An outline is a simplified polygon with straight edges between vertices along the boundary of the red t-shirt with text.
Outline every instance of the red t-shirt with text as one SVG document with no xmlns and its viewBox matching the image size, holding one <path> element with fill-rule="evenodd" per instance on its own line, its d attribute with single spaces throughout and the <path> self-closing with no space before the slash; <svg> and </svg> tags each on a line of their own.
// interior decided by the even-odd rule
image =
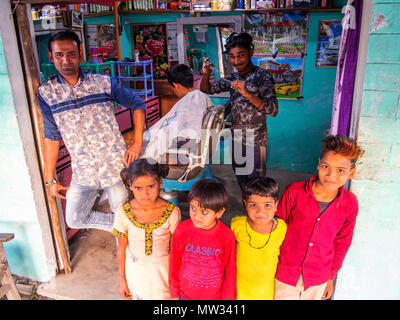
<svg viewBox="0 0 400 320">
<path fill-rule="evenodd" d="M 182 297 L 188 300 L 232 300 L 236 299 L 236 244 L 233 232 L 226 226 L 217 219 L 217 225 L 210 230 L 204 230 L 197 228 L 193 225 L 192 220 L 188 219 L 179 224 L 173 236 L 171 245 L 169 283 L 170 287 L 171 298 L 175 298 Z"/>
</svg>

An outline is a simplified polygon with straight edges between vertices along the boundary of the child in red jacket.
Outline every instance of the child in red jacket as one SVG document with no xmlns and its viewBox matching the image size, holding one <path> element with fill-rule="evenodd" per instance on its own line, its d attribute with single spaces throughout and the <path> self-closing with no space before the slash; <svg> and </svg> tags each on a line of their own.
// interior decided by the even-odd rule
<svg viewBox="0 0 400 320">
<path fill-rule="evenodd" d="M 276 215 L 286 221 L 287 225 L 286 237 L 281 247 L 275 283 L 275 300 L 288 299 L 292 300 L 299 299 L 329 299 L 333 290 L 333 281 L 342 264 L 351 243 L 358 209 L 358 204 L 356 196 L 343 188 L 346 182 L 354 176 L 356 160 L 364 153 L 354 140 L 342 135 L 328 137 L 322 141 L 322 150 L 318 165 L 318 176 L 314 176 L 308 181 L 296 182 L 288 186 L 279 203 Z"/>
<path fill-rule="evenodd" d="M 236 296 L 236 242 L 232 231 L 219 220 L 227 207 L 229 199 L 225 187 L 219 182 L 209 179 L 202 179 L 195 183 L 189 192 L 188 199 L 190 203 L 190 218 L 179 224 L 173 236 L 171 246 L 169 280 L 171 299 L 197 300 L 234 300 Z"/>
</svg>

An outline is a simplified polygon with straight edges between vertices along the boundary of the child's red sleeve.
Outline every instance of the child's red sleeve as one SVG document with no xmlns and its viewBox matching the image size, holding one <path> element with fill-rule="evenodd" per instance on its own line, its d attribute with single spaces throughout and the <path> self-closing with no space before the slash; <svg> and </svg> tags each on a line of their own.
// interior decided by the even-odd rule
<svg viewBox="0 0 400 320">
<path fill-rule="evenodd" d="M 340 230 L 337 234 L 334 240 L 334 257 L 332 263 L 330 278 L 333 280 L 336 276 L 337 273 L 341 267 L 343 263 L 344 259 L 351 244 L 353 236 L 357 214 L 358 214 L 358 203 L 356 199 L 355 199 L 352 206 L 351 211 L 348 217 Z"/>
<path fill-rule="evenodd" d="M 169 277 L 169 281 L 170 293 L 171 299 L 179 298 L 180 294 L 179 276 L 180 260 L 179 239 L 179 225 L 172 238 L 171 245 L 170 256 Z"/>
<path fill-rule="evenodd" d="M 226 247 L 226 252 L 227 256 L 226 261 L 227 263 L 225 269 L 224 282 L 222 290 L 222 300 L 235 300 L 237 292 L 237 280 L 236 257 L 236 241 L 233 232 L 228 228 L 229 233 L 226 238 L 228 239 Z"/>
<path fill-rule="evenodd" d="M 290 195 L 290 191 L 289 187 L 288 187 L 283 194 L 281 199 L 278 203 L 277 211 L 276 212 L 276 216 L 281 218 L 286 222 L 291 210 Z"/>
</svg>

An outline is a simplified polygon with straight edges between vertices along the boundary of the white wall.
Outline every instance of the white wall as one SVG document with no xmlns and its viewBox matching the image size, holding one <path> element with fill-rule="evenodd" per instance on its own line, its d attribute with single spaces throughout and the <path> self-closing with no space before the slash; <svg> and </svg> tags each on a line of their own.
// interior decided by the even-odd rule
<svg viewBox="0 0 400 320">
<path fill-rule="evenodd" d="M 15 233 L 15 238 L 4 245 L 10 267 L 12 273 L 40 281 L 48 281 L 55 273 L 57 266 L 41 179 L 36 153 L 32 129 L 22 73 L 14 26 L 9 1 L 0 1 L 0 10 L 2 18 L 0 20 L 0 148 L 0 233 Z"/>
</svg>

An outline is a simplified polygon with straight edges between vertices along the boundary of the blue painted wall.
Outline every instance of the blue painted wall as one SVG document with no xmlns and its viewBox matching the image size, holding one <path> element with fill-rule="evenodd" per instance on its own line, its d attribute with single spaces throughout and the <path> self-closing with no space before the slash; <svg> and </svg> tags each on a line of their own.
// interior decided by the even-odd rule
<svg viewBox="0 0 400 320">
<path fill-rule="evenodd" d="M 320 152 L 321 141 L 324 136 L 324 130 L 328 130 L 330 126 L 336 74 L 336 68 L 315 68 L 315 59 L 318 31 L 318 24 L 320 19 L 342 19 L 342 13 L 310 12 L 308 37 L 307 46 L 307 54 L 304 61 L 304 65 L 302 95 L 305 98 L 299 101 L 289 100 L 279 100 L 279 113 L 275 118 L 269 117 L 267 121 L 269 142 L 267 168 L 301 172 L 315 172 Z"/>
</svg>

